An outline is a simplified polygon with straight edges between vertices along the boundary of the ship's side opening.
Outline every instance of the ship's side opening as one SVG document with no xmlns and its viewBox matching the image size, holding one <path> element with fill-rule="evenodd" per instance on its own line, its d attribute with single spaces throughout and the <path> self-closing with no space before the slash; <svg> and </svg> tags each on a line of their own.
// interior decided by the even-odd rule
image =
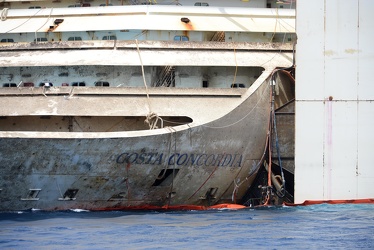
<svg viewBox="0 0 374 250">
<path fill-rule="evenodd" d="M 264 71 L 264 67 L 208 66 L 177 66 L 173 65 L 165 66 L 145 66 L 143 74 L 141 67 L 136 66 L 84 65 L 78 66 L 13 67 L 1 68 L 2 72 L 0 75 L 0 86 L 4 88 L 14 88 L 18 87 L 35 88 L 44 88 L 48 82 L 48 87 L 72 87 L 76 88 L 85 87 L 95 87 L 99 88 L 108 87 L 144 87 L 144 80 L 148 87 L 196 88 L 249 88 Z"/>
<path fill-rule="evenodd" d="M 50 132 L 115 132 L 124 131 L 147 130 L 149 129 L 149 125 L 145 124 L 145 116 L 92 116 L 2 116 L 0 119 L 0 131 L 27 131 Z M 164 127 L 170 127 L 192 123 L 192 118 L 184 116 L 166 116 L 164 117 L 160 117 L 161 124 L 156 124 L 159 128 Z"/>
<path fill-rule="evenodd" d="M 79 189 L 67 189 L 64 194 L 62 198 L 59 198 L 59 200 L 75 200 L 76 198 L 77 192 L 78 194 Z"/>
<path fill-rule="evenodd" d="M 161 170 L 158 176 L 155 180 L 152 186 L 167 186 L 171 185 L 172 182 L 176 175 L 178 174 L 179 170 L 180 169 L 165 169 Z"/>
</svg>

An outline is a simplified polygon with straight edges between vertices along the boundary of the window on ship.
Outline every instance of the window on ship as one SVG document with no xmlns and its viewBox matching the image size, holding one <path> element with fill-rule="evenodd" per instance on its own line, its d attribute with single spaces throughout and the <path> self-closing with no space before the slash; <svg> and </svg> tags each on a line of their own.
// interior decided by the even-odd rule
<svg viewBox="0 0 374 250">
<path fill-rule="evenodd" d="M 85 82 L 74 82 L 70 85 L 75 86 L 86 86 Z"/>
<path fill-rule="evenodd" d="M 233 83 L 235 84 L 231 84 L 231 88 L 245 88 L 245 85 L 242 83 Z"/>
<path fill-rule="evenodd" d="M 197 2 L 193 5 L 196 6 L 209 6 L 209 4 L 205 2 Z"/>
<path fill-rule="evenodd" d="M 80 37 L 70 37 L 69 36 L 68 41 L 82 41 L 82 38 Z"/>
<path fill-rule="evenodd" d="M 108 36 L 103 36 L 102 40 L 117 40 L 117 37 L 115 35 L 112 35 Z"/>
<path fill-rule="evenodd" d="M 12 43 L 15 41 L 13 39 L 9 38 L 4 38 L 6 39 L 1 39 L 2 44 L 4 41 L 4 43 L 8 42 Z"/>
<path fill-rule="evenodd" d="M 23 85 L 25 87 L 34 87 L 34 83 L 32 82 L 24 82 Z"/>
<path fill-rule="evenodd" d="M 3 87 L 16 87 L 18 86 L 14 83 L 5 83 L 4 82 Z"/>
<path fill-rule="evenodd" d="M 47 38 L 38 38 L 34 39 L 34 42 L 44 42 L 48 41 Z"/>
<path fill-rule="evenodd" d="M 53 83 L 49 82 L 41 82 L 40 84 L 39 82 L 39 87 L 44 87 L 42 86 L 49 87 L 53 86 Z"/>
<path fill-rule="evenodd" d="M 174 41 L 189 41 L 189 38 L 186 36 L 174 36 Z"/>
<path fill-rule="evenodd" d="M 99 86 L 108 87 L 110 86 L 109 82 L 103 81 L 97 81 L 96 83 L 95 81 L 95 86 Z"/>
</svg>

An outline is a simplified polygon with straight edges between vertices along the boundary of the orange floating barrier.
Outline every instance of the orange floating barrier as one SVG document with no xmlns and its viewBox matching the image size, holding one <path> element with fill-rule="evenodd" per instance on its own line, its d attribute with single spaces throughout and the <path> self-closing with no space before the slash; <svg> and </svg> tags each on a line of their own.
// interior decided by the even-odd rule
<svg viewBox="0 0 374 250">
<path fill-rule="evenodd" d="M 214 205 L 207 208 L 210 209 L 232 209 L 234 210 L 246 208 L 247 207 L 242 205 L 236 204 L 217 204 L 219 205 Z"/>
<path fill-rule="evenodd" d="M 196 211 L 222 209 L 229 209 L 236 210 L 245 208 L 247 207 L 242 205 L 236 204 L 216 204 L 218 205 L 209 206 L 187 205 L 176 205 L 154 206 L 150 206 L 146 205 L 140 206 L 130 206 L 99 209 L 93 210 L 96 211 L 191 211 L 195 210 Z"/>
</svg>

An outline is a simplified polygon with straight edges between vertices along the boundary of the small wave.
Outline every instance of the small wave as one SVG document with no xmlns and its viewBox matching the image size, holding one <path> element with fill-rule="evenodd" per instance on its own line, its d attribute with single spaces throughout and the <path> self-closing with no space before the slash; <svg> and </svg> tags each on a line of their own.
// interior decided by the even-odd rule
<svg viewBox="0 0 374 250">
<path fill-rule="evenodd" d="M 90 212 L 90 210 L 80 209 L 68 209 L 73 212 L 79 212 L 77 213 L 82 212 Z"/>
</svg>

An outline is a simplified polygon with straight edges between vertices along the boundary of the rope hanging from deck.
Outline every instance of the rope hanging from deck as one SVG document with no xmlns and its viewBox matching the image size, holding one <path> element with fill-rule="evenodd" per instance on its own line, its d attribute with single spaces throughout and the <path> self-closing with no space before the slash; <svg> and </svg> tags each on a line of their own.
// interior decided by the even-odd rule
<svg viewBox="0 0 374 250">
<path fill-rule="evenodd" d="M 144 122 L 149 125 L 150 130 L 156 129 L 158 128 L 157 123 L 160 119 L 161 123 L 161 128 L 163 128 L 163 121 L 156 113 L 152 112 L 148 89 L 145 77 L 144 68 L 143 64 L 137 39 L 135 39 L 136 43 L 137 49 L 138 54 L 141 65 L 141 66 L 143 81 L 146 91 L 148 107 L 149 112 L 148 113 Z"/>
</svg>

